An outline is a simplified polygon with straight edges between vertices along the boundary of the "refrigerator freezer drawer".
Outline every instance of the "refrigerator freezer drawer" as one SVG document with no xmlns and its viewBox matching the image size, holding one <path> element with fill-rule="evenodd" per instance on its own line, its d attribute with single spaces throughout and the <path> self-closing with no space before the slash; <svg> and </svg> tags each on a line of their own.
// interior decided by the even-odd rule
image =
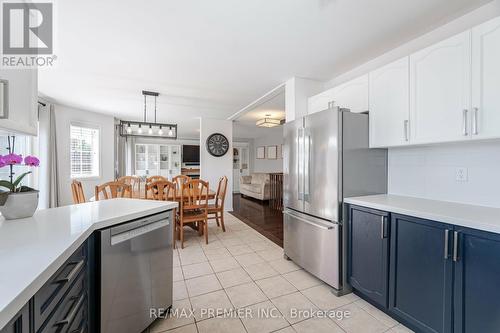
<svg viewBox="0 0 500 333">
<path fill-rule="evenodd" d="M 339 267 L 340 252 L 339 239 L 340 235 L 339 230 L 339 225 L 335 223 L 325 221 L 290 210 L 284 210 L 284 253 L 298 265 L 336 289 L 340 288 L 339 280 L 340 276 Z"/>
</svg>

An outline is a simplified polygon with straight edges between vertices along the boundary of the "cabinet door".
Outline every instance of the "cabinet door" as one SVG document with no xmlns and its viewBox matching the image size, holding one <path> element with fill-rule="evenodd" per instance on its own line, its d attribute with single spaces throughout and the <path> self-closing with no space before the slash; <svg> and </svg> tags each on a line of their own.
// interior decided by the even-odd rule
<svg viewBox="0 0 500 333">
<path fill-rule="evenodd" d="M 334 101 L 333 90 L 332 88 L 321 93 L 316 95 L 309 98 L 308 99 L 308 114 L 312 114 L 318 112 L 328 109 L 333 101 Z"/>
<path fill-rule="evenodd" d="M 476 27 L 472 31 L 472 130 L 471 128 L 472 138 L 479 138 L 479 139 L 500 137 L 500 91 L 500 17 Z"/>
<path fill-rule="evenodd" d="M 470 127 L 470 74 L 471 68 L 470 63 L 471 59 L 470 30 L 415 53 L 410 56 L 410 115 L 411 137 L 412 143 L 429 143 L 464 140 L 469 139 Z"/>
<path fill-rule="evenodd" d="M 500 275 L 500 235 L 464 228 L 457 228 L 457 259 L 455 264 L 454 305 L 454 331 L 458 333 L 478 332 L 485 333 L 500 332 L 500 291 L 499 287 Z"/>
<path fill-rule="evenodd" d="M 369 74 L 369 91 L 370 147 L 386 147 L 403 145 L 409 143 L 409 58 L 406 57 L 374 71 Z"/>
<path fill-rule="evenodd" d="M 0 330 L 0 333 L 30 333 L 30 329 L 29 306 L 29 302 L 18 313 L 4 328 Z"/>
<path fill-rule="evenodd" d="M 452 286 L 453 278 L 452 274 L 453 262 L 450 255 L 451 238 L 453 227 L 446 224 L 393 214 L 391 221 L 390 273 L 389 290 L 389 311 L 410 327 L 419 332 L 452 332 Z"/>
<path fill-rule="evenodd" d="M 334 88 L 333 89 L 333 95 L 334 105 L 343 108 L 348 108 L 352 112 L 363 112 L 368 111 L 368 74 L 342 84 Z"/>
<path fill-rule="evenodd" d="M 385 308 L 387 307 L 388 285 L 388 265 L 389 251 L 388 241 L 389 243 L 388 213 L 361 207 L 350 206 L 349 211 L 349 247 L 348 270 L 349 282 L 355 290 L 366 298 Z"/>
<path fill-rule="evenodd" d="M 8 81 L 8 97 L 9 110 L 7 119 L 0 119 L 0 129 L 4 130 L 8 133 L 36 136 L 38 131 L 38 74 L 37 69 L 15 70 L 17 69 L 0 69 L 0 80 L 4 80 Z"/>
</svg>

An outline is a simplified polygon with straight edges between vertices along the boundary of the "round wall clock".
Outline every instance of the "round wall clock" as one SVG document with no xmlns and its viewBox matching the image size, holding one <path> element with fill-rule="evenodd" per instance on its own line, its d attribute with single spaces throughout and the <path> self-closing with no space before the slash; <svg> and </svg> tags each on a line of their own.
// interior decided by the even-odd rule
<svg viewBox="0 0 500 333">
<path fill-rule="evenodd" d="M 206 141 L 206 146 L 207 150 L 211 155 L 216 157 L 220 157 L 224 155 L 228 152 L 229 148 L 229 142 L 227 138 L 222 134 L 218 133 L 214 133 L 209 136 Z"/>
</svg>

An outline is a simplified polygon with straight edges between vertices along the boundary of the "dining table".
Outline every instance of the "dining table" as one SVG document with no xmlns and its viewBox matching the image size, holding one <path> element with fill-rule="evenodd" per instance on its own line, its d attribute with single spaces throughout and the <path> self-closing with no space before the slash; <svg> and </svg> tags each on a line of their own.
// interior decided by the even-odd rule
<svg viewBox="0 0 500 333">
<path fill-rule="evenodd" d="M 146 193 L 144 186 L 139 187 L 141 188 L 137 188 L 133 189 L 132 194 L 132 198 L 137 199 L 154 200 L 152 195 L 149 190 Z M 176 201 L 176 198 L 180 197 L 179 196 L 179 194 L 170 192 L 167 197 L 167 201 Z M 208 191 L 208 200 L 214 200 L 216 196 L 216 192 L 210 189 Z M 95 201 L 95 196 L 94 196 L 90 198 L 90 201 Z"/>
</svg>

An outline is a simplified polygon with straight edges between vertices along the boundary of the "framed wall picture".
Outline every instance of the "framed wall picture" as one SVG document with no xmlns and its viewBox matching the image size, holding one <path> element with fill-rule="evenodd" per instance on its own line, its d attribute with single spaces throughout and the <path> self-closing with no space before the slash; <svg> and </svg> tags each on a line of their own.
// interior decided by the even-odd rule
<svg viewBox="0 0 500 333">
<path fill-rule="evenodd" d="M 277 158 L 282 159 L 283 159 L 283 145 L 281 144 L 277 146 Z"/>
<path fill-rule="evenodd" d="M 263 146 L 259 146 L 261 147 L 257 147 L 256 152 L 256 158 L 259 159 L 265 159 L 265 147 Z"/>
<path fill-rule="evenodd" d="M 267 146 L 267 159 L 277 159 L 277 146 Z"/>
</svg>

